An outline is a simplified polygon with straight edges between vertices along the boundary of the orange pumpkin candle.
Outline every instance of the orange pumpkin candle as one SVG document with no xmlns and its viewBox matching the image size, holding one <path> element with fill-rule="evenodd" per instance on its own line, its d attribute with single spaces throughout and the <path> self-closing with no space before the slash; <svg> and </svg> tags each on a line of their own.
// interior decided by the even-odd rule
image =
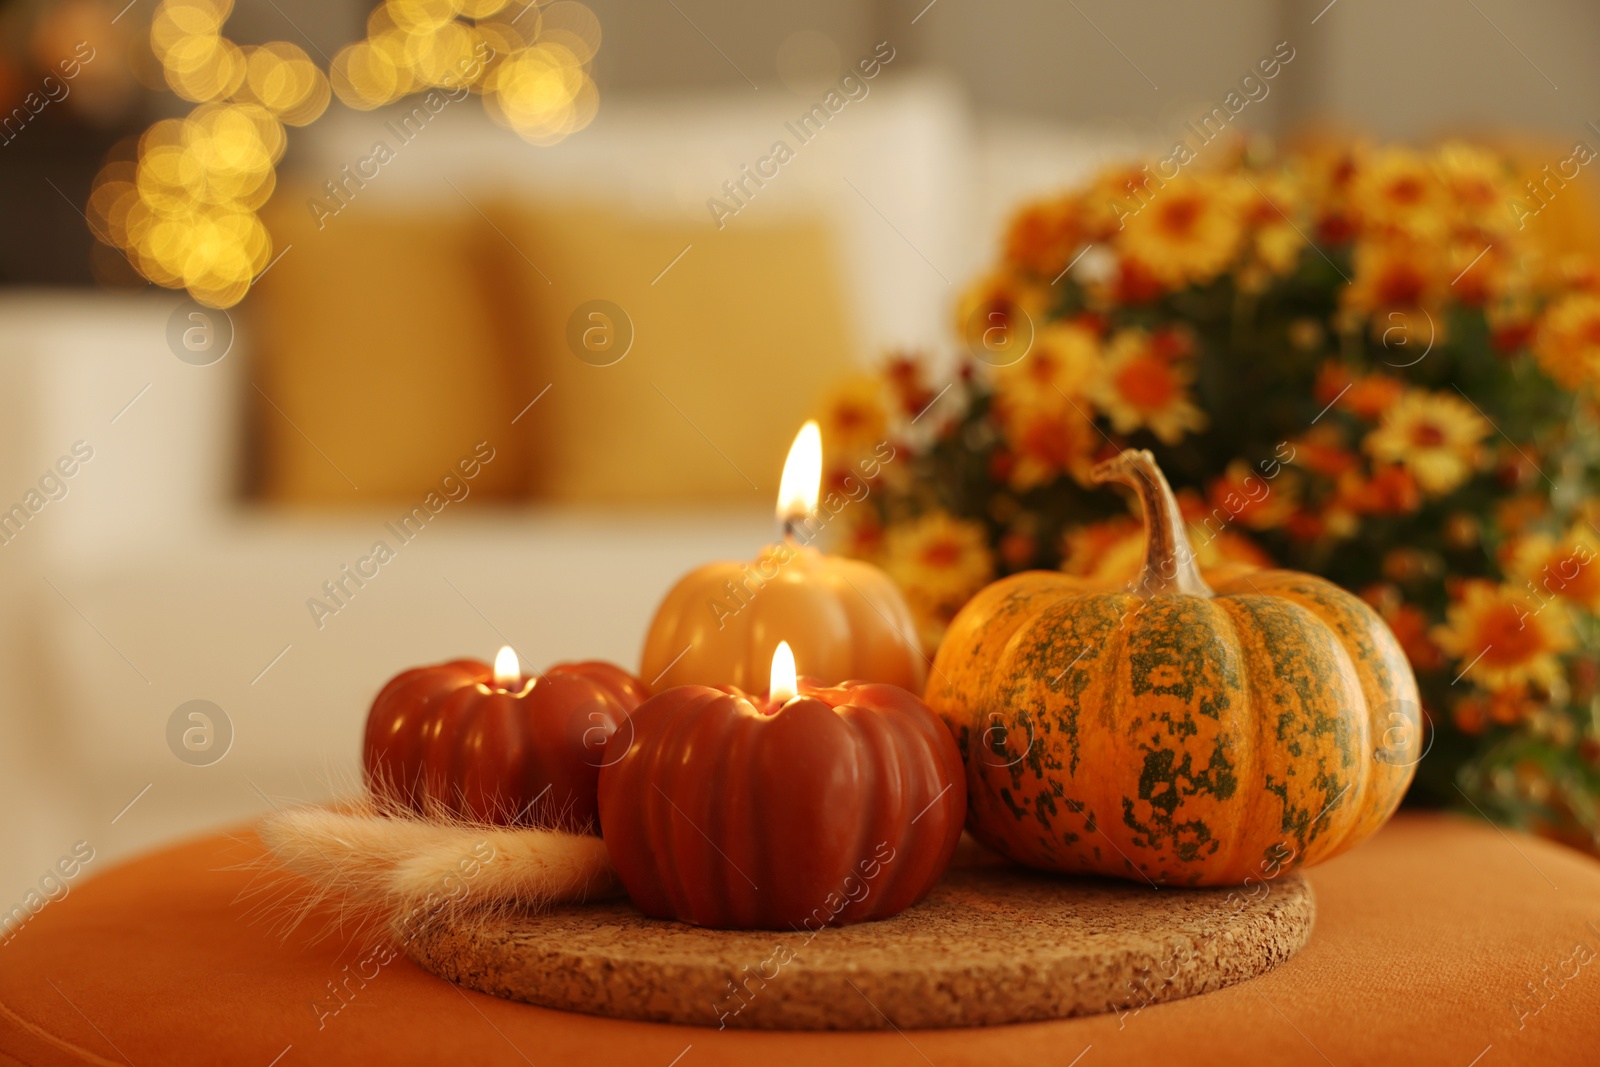
<svg viewBox="0 0 1600 1067">
<path fill-rule="evenodd" d="M 777 513 L 784 527 L 783 539 L 764 548 L 753 562 L 712 562 L 684 576 L 664 598 L 650 627 L 642 656 L 641 675 L 655 692 L 681 685 L 731 686 L 760 692 L 780 637 L 788 641 L 810 673 L 828 683 L 856 680 L 889 683 L 919 693 L 926 679 L 926 661 L 918 645 L 914 618 L 894 582 L 879 569 L 863 561 L 825 555 L 807 543 L 820 494 L 823 449 L 816 422 L 807 422 L 791 447 L 781 480 Z"/>
<path fill-rule="evenodd" d="M 633 712 L 629 736 L 608 742 L 597 795 L 608 854 L 629 897 L 644 914 L 717 928 L 798 931 L 886 918 L 922 900 L 944 872 L 955 850 L 966 812 L 965 774 L 956 742 L 919 697 L 891 685 L 859 681 L 828 687 L 797 677 L 794 655 L 781 642 L 771 662 L 771 683 L 759 697 L 731 687 L 684 686 L 660 692 Z"/>
<path fill-rule="evenodd" d="M 606 743 L 645 697 L 644 685 L 618 667 L 599 661 L 557 664 L 538 676 L 525 676 L 513 649 L 503 646 L 492 667 L 476 660 L 462 660 L 405 671 L 388 682 L 373 701 L 365 732 L 363 762 L 369 790 L 385 800 L 425 815 L 446 813 L 468 820 L 505 825 L 551 825 L 576 833 L 596 832 L 596 789 Z"/>
</svg>

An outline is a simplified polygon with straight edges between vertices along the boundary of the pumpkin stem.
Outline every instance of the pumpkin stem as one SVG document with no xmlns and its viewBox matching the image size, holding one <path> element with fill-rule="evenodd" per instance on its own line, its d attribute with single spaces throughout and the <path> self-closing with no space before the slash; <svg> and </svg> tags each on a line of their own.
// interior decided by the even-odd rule
<svg viewBox="0 0 1600 1067">
<path fill-rule="evenodd" d="M 1166 593 L 1208 597 L 1215 595 L 1200 574 L 1177 501 L 1165 477 L 1149 451 L 1129 449 L 1095 467 L 1089 475 L 1094 483 L 1118 482 L 1132 487 L 1139 497 L 1144 515 L 1147 542 L 1144 569 L 1133 591 L 1144 598 Z"/>
</svg>

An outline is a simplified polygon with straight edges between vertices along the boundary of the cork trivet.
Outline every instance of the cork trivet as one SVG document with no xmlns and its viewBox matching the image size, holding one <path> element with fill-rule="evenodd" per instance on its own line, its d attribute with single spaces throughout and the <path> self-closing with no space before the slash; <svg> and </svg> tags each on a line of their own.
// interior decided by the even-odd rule
<svg viewBox="0 0 1600 1067">
<path fill-rule="evenodd" d="M 562 906 L 547 911 L 429 927 L 410 943 L 407 954 L 435 975 L 487 993 L 552 1008 L 631 1019 L 738 1028 L 858 1030 L 992 1025 L 1131 1009 L 1206 992 L 1260 975 L 1293 955 L 1310 937 L 1316 907 L 1310 885 L 1297 873 L 1238 889 L 1158 889 L 1134 883 L 1046 875 L 992 862 L 955 867 L 922 904 L 888 920 L 813 932 L 723 931 L 646 918 L 625 901 Z"/>
</svg>

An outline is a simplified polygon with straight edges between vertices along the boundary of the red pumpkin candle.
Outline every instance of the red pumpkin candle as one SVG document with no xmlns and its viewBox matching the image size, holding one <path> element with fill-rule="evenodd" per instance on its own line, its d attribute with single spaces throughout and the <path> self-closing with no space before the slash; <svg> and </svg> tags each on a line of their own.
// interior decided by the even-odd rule
<svg viewBox="0 0 1600 1067">
<path fill-rule="evenodd" d="M 557 665 L 536 677 L 524 677 L 513 649 L 502 647 L 493 668 L 477 660 L 461 660 L 405 671 L 388 682 L 375 698 L 366 725 L 363 762 L 367 785 L 377 796 L 424 814 L 440 812 L 468 819 L 505 825 L 548 825 L 576 832 L 596 832 L 596 787 L 607 741 L 647 695 L 642 683 L 618 667 L 597 660 Z"/>
<path fill-rule="evenodd" d="M 788 641 L 810 673 L 834 682 L 852 678 L 893 684 L 921 693 L 928 665 L 920 647 L 914 615 L 893 580 L 880 569 L 864 561 L 824 554 L 809 544 L 828 520 L 819 509 L 823 446 L 816 422 L 808 422 L 796 437 L 782 472 L 777 514 L 785 532 L 781 540 L 764 547 L 753 562 L 715 561 L 689 572 L 667 593 L 651 623 L 642 655 L 641 674 L 657 692 L 678 685 L 734 686 L 754 692 L 763 682 L 780 636 Z M 830 493 L 824 503 L 827 517 L 863 504 Z M 873 477 L 880 461 L 863 461 L 862 473 Z"/>
<path fill-rule="evenodd" d="M 681 686 L 658 694 L 637 709 L 625 753 L 608 752 L 600 777 L 599 805 L 608 853 L 634 905 L 647 914 L 716 928 L 807 930 L 889 917 L 923 898 L 946 869 L 960 836 L 966 808 L 965 777 L 958 749 L 946 728 L 917 697 L 893 685 L 857 681 L 827 688 L 796 678 L 788 644 L 778 645 L 769 693 L 753 698 L 732 687 Z"/>
</svg>

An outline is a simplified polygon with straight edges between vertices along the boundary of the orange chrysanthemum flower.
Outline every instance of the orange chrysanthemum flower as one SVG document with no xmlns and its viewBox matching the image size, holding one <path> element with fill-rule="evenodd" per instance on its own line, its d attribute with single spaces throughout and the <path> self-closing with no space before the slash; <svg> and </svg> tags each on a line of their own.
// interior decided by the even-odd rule
<svg viewBox="0 0 1600 1067">
<path fill-rule="evenodd" d="M 1364 240 L 1357 244 L 1353 258 L 1355 276 L 1340 294 L 1341 305 L 1347 310 L 1368 315 L 1373 319 L 1375 333 L 1403 329 L 1407 336 L 1383 337 L 1386 348 L 1401 343 L 1425 347 L 1427 338 L 1442 329 L 1443 324 L 1434 312 L 1440 305 L 1449 280 L 1446 270 L 1439 262 L 1435 246 L 1414 240 L 1387 238 L 1380 240 Z"/>
<path fill-rule="evenodd" d="M 1428 615 L 1419 608 L 1405 601 L 1398 588 L 1389 584 L 1380 584 L 1362 591 L 1362 596 L 1380 615 L 1390 628 L 1413 667 L 1419 671 L 1436 671 L 1444 665 L 1444 655 L 1429 635 Z"/>
<path fill-rule="evenodd" d="M 998 424 L 1009 448 L 1004 477 L 1018 492 L 1051 482 L 1066 472 L 1085 483 L 1099 435 L 1090 420 L 1092 408 L 1084 393 L 1099 372 L 1100 359 L 1098 333 L 1091 326 L 1075 322 L 1055 322 L 1041 329 L 1031 349 L 1017 362 L 995 370 L 995 408 Z"/>
<path fill-rule="evenodd" d="M 1370 373 L 1352 381 L 1348 391 L 1339 400 L 1340 405 L 1362 419 L 1374 421 L 1399 400 L 1405 388 L 1404 383 L 1397 379 L 1383 373 Z"/>
<path fill-rule="evenodd" d="M 1222 476 L 1214 480 L 1209 487 L 1210 521 L 1224 520 L 1224 524 L 1237 522 L 1256 531 L 1282 527 L 1294 513 L 1299 501 L 1298 483 L 1292 472 L 1279 472 L 1278 477 L 1269 480 L 1243 459 L 1235 459 L 1229 465 Z"/>
<path fill-rule="evenodd" d="M 1600 539 L 1590 530 L 1578 525 L 1559 540 L 1542 534 L 1527 535 L 1514 542 L 1508 554 L 1506 570 L 1529 590 L 1530 594 L 1542 601 L 1557 596 L 1583 606 L 1593 612 L 1600 612 Z"/>
<path fill-rule="evenodd" d="M 1414 476 L 1405 467 L 1397 465 L 1381 465 L 1375 467 L 1369 476 L 1364 477 L 1358 472 L 1353 472 L 1341 478 L 1338 489 L 1339 498 L 1356 514 L 1389 515 L 1410 514 L 1420 509 L 1422 502 L 1422 492 Z"/>
<path fill-rule="evenodd" d="M 1326 407 L 1341 399 L 1346 389 L 1354 380 L 1350 369 L 1342 362 L 1330 359 L 1319 365 L 1313 387 L 1313 396 L 1319 407 Z"/>
<path fill-rule="evenodd" d="M 1379 371 L 1357 377 L 1339 360 L 1330 360 L 1317 368 L 1317 380 L 1311 389 L 1321 406 L 1333 406 L 1335 402 L 1351 414 L 1370 422 L 1389 409 L 1405 390 L 1405 383 Z"/>
<path fill-rule="evenodd" d="M 1522 493 L 1498 501 L 1493 506 L 1494 522 L 1506 535 L 1515 535 L 1525 531 L 1548 514 L 1550 507 L 1548 497 L 1538 493 Z"/>
<path fill-rule="evenodd" d="M 1066 268 L 1084 240 L 1080 206 L 1076 197 L 1064 196 L 1027 205 L 1013 217 L 1004 239 L 1004 258 L 1012 267 L 1047 280 L 1053 280 Z"/>
<path fill-rule="evenodd" d="M 1468 734 L 1479 734 L 1491 724 L 1511 726 L 1524 722 L 1543 705 L 1531 697 L 1525 686 L 1515 686 L 1502 690 L 1474 693 L 1460 700 L 1453 710 L 1452 718 L 1458 728 Z"/>
<path fill-rule="evenodd" d="M 1450 290 L 1453 298 L 1461 304 L 1474 307 L 1484 307 L 1499 299 L 1514 287 L 1515 281 L 1506 249 L 1499 245 L 1483 244 L 1483 238 L 1475 234 L 1468 240 L 1460 240 L 1450 244 L 1444 267 L 1445 271 L 1451 274 Z"/>
<path fill-rule="evenodd" d="M 1090 181 L 1083 198 L 1082 213 L 1085 235 L 1089 241 L 1111 241 L 1121 232 L 1130 213 L 1135 213 L 1157 196 L 1165 183 L 1145 165 L 1122 164 L 1108 167 Z"/>
<path fill-rule="evenodd" d="M 1009 461 L 1005 476 L 1011 488 L 1021 492 L 1050 483 L 1063 474 L 1069 474 L 1081 484 L 1087 484 L 1100 434 L 1084 411 L 1068 402 L 1052 405 L 1026 406 L 1007 411 L 1003 418 L 1002 429 L 1009 451 Z"/>
<path fill-rule="evenodd" d="M 1358 178 L 1366 166 L 1369 153 L 1364 145 L 1330 144 L 1311 147 L 1304 155 L 1305 169 L 1317 213 L 1315 225 L 1317 240 L 1328 245 L 1342 245 L 1354 239 L 1359 234 L 1360 220 L 1351 202 Z"/>
<path fill-rule="evenodd" d="M 1294 465 L 1323 476 L 1336 479 L 1357 467 L 1361 461 L 1359 456 L 1349 448 L 1341 431 L 1335 426 L 1325 423 L 1320 426 L 1315 426 L 1292 444 Z"/>
</svg>

